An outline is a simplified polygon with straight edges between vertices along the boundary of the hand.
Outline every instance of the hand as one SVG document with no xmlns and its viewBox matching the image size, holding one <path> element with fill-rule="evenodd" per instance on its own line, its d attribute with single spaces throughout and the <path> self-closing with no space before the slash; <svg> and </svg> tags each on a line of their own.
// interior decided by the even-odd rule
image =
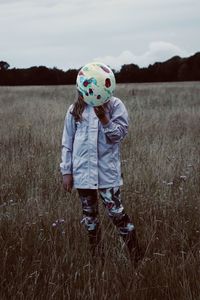
<svg viewBox="0 0 200 300">
<path fill-rule="evenodd" d="M 73 185 L 73 178 L 72 174 L 65 174 L 67 175 L 63 175 L 63 186 L 66 191 L 70 193 L 71 193 Z"/>
<path fill-rule="evenodd" d="M 110 121 L 109 120 L 107 116 L 106 115 L 105 109 L 104 106 L 96 106 L 95 105 L 94 110 L 97 116 L 101 122 L 101 123 L 105 125 L 106 124 Z"/>
</svg>

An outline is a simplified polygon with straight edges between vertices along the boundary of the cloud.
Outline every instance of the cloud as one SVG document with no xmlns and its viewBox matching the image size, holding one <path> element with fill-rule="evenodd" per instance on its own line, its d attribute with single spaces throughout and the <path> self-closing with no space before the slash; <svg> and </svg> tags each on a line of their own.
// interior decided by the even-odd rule
<svg viewBox="0 0 200 300">
<path fill-rule="evenodd" d="M 157 61 L 161 62 L 166 60 L 176 55 L 183 56 L 188 56 L 189 54 L 184 50 L 173 44 L 167 42 L 161 41 L 154 41 L 149 44 L 148 50 L 140 55 L 137 55 L 132 52 L 128 50 L 126 50 L 122 52 L 117 56 L 111 56 L 97 57 L 93 59 L 96 61 L 101 61 L 109 65 L 113 68 L 117 70 L 119 70 L 122 65 L 124 64 L 128 64 L 133 63 L 138 65 L 141 67 L 147 67 L 148 65 L 153 63 Z"/>
<path fill-rule="evenodd" d="M 1 38 L 0 49 L 0 58 L 9 62 L 12 66 L 25 67 L 42 64 L 51 67 L 56 66 L 60 68 L 79 67 L 95 58 L 105 61 L 113 67 L 118 68 L 125 63 L 135 63 L 141 66 L 145 66 L 156 61 L 162 61 L 174 55 L 184 56 L 198 51 L 200 47 L 199 36 L 200 21 L 199 14 L 200 4 L 199 0 L 170 0 L 166 1 L 154 0 L 103 0 L 99 1 L 87 0 L 0 0 L 0 34 Z"/>
</svg>

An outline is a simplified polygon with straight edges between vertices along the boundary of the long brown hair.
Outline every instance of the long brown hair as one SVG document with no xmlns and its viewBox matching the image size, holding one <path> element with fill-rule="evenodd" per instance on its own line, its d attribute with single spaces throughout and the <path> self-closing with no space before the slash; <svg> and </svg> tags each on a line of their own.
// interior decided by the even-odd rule
<svg viewBox="0 0 200 300">
<path fill-rule="evenodd" d="M 82 94 L 79 92 L 78 91 L 78 96 L 76 101 L 75 102 L 72 110 L 71 113 L 73 116 L 76 122 L 81 122 L 82 120 L 82 114 L 87 104 L 84 102 Z M 107 102 L 103 104 L 103 105 L 105 109 L 109 111 L 109 103 L 110 101 Z"/>
<path fill-rule="evenodd" d="M 74 117 L 75 121 L 78 122 L 78 121 L 81 122 L 82 120 L 82 114 L 86 105 L 87 104 L 83 101 L 83 97 L 81 93 L 79 92 L 78 91 L 78 95 L 77 99 L 74 104 L 73 109 L 71 113 Z"/>
</svg>

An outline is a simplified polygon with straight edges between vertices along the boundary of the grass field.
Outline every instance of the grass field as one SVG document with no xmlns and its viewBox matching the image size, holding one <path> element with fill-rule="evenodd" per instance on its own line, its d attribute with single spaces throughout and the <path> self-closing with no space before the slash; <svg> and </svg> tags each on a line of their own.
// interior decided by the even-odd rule
<svg viewBox="0 0 200 300">
<path fill-rule="evenodd" d="M 140 242 L 146 256 L 136 271 L 130 263 L 126 249 L 109 220 L 101 204 L 100 213 L 103 230 L 103 240 L 106 251 L 106 263 L 102 266 L 98 259 L 96 265 L 92 264 L 88 252 L 87 234 L 80 223 L 81 215 L 81 208 L 76 191 L 66 195 L 62 187 L 59 169 L 61 146 L 61 138 L 66 110 L 75 97 L 74 87 L 67 86 L 49 87 L 0 87 L 1 123 L 0 133 L 1 155 L 0 250 L 0 299 L 116 299 L 153 300 L 176 299 L 185 300 L 200 299 L 200 83 L 135 84 L 118 85 L 116 95 L 122 99 L 127 107 L 130 119 L 129 132 L 121 147 L 121 154 L 124 183 L 122 190 L 123 202 L 137 229 Z"/>
</svg>

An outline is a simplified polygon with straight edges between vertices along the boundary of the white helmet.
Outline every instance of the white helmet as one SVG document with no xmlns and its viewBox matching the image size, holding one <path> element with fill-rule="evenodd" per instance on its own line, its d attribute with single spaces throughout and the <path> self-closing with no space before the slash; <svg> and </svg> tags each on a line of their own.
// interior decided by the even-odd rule
<svg viewBox="0 0 200 300">
<path fill-rule="evenodd" d="M 88 104 L 94 106 L 99 106 L 107 102 L 112 96 L 116 86 L 116 82 L 115 77 L 112 70 L 106 65 L 102 63 L 97 62 L 94 62 L 87 64 L 83 67 L 82 67 L 77 76 L 77 81 L 76 79 L 77 87 L 78 91 L 82 94 L 84 101 Z"/>
</svg>

